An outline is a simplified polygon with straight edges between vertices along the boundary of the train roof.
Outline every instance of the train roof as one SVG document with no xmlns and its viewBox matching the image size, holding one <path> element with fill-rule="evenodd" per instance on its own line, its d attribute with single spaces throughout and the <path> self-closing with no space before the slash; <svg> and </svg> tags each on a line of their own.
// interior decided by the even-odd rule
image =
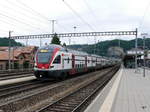
<svg viewBox="0 0 150 112">
<path fill-rule="evenodd" d="M 70 49 L 66 47 L 67 48 L 60 46 L 62 45 L 50 44 L 39 48 L 39 50 L 44 49 L 51 51 L 55 49 L 56 48 L 60 48 L 60 51 L 62 51 L 75 54 L 76 55 L 86 55 L 91 56 L 104 58 L 101 56 L 93 54 L 89 54 L 86 52 L 76 50 Z"/>
<path fill-rule="evenodd" d="M 62 47 L 62 46 L 54 44 L 49 44 L 51 45 L 47 45 L 39 48 L 39 50 L 44 49 L 51 51 L 55 49 L 56 48 L 60 48 L 60 52 L 61 51 L 72 53 L 78 55 L 88 55 L 88 53 L 76 50 L 74 50 Z"/>
<path fill-rule="evenodd" d="M 60 48 L 61 51 L 66 51 L 65 48 L 59 45 L 54 44 L 50 44 L 50 45 L 43 46 L 38 49 L 42 50 L 40 49 L 52 50 L 56 48 Z"/>
</svg>

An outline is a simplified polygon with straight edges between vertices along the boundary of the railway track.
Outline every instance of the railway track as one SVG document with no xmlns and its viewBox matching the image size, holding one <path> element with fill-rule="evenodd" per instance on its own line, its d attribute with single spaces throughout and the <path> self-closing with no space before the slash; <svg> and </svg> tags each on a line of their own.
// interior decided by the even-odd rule
<svg viewBox="0 0 150 112">
<path fill-rule="evenodd" d="M 22 96 L 26 96 L 27 95 L 32 94 L 36 91 L 33 90 L 39 91 L 37 90 L 43 87 L 47 87 L 52 84 L 56 82 L 57 81 L 52 80 L 54 81 L 49 82 L 45 82 L 37 80 L 31 80 L 33 81 L 28 81 L 21 84 L 21 82 L 19 85 L 19 83 L 15 85 L 10 85 L 3 87 L 0 88 L 0 104 L 3 104 L 7 102 L 7 103 L 19 98 L 22 98 Z"/>
<path fill-rule="evenodd" d="M 71 94 L 69 93 L 74 93 L 74 91 L 76 91 L 80 88 L 82 88 L 96 80 L 101 77 L 105 74 L 113 70 L 109 68 L 103 70 L 91 73 L 90 73 L 69 79 L 60 82 L 54 81 L 46 82 L 42 83 L 40 82 L 34 85 L 34 84 L 30 83 L 29 85 L 27 84 L 25 83 L 19 86 L 15 85 L 11 87 L 11 86 L 5 88 L 7 89 L 5 89 L 2 87 L 0 87 L 0 95 L 2 92 L 2 96 L 0 96 L 0 110 L 4 111 L 5 112 L 12 112 L 19 111 L 23 112 L 34 111 L 38 111 L 36 110 L 44 111 L 39 109 L 43 108 L 46 105 L 48 105 L 59 100 L 59 99 L 64 98 L 64 96 Z M 31 87 L 30 85 L 31 84 Z M 35 86 L 36 85 L 38 86 Z M 6 92 L 7 91 L 9 92 Z"/>
<path fill-rule="evenodd" d="M 37 112 L 80 112 L 82 110 L 83 112 L 82 107 L 84 107 L 84 104 L 86 104 L 92 96 L 93 96 L 106 85 L 109 80 L 113 77 L 114 73 L 116 73 L 117 69 L 116 67 L 114 71 L 110 73 L 104 76 L 103 76 L 99 79 L 98 79 L 95 81 L 89 84 L 82 88 L 80 88 L 76 91 L 66 96 L 65 96 L 62 98 L 49 105 L 48 105 L 41 109 L 36 111 Z"/>
<path fill-rule="evenodd" d="M 15 86 L 11 86 L 3 88 L 0 88 L 0 99 L 3 98 L 15 95 L 20 94 L 18 93 L 22 92 L 34 89 L 39 87 L 43 85 L 44 83 L 44 86 L 46 82 L 43 83 L 42 81 L 33 80 L 32 82 L 30 81 L 23 84 L 19 84 Z"/>
</svg>

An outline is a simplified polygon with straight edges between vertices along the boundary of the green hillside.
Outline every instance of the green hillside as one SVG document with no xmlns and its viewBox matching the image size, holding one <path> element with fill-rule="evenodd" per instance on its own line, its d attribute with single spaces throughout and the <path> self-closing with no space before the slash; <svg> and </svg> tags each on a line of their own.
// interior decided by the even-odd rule
<svg viewBox="0 0 150 112">
<path fill-rule="evenodd" d="M 88 45 L 87 44 L 81 45 L 70 45 L 67 47 L 74 49 L 80 50 L 82 51 L 86 51 L 88 53 L 92 54 L 96 54 L 104 56 L 108 55 L 107 54 L 107 52 L 110 47 L 119 46 L 119 40 L 115 39 L 115 40 L 104 41 L 100 42 L 95 45 L 96 44 Z M 126 51 L 131 49 L 134 48 L 135 48 L 135 40 L 128 40 L 130 41 L 124 40 L 120 40 L 120 47 L 123 48 L 124 51 L 126 52 Z M 138 47 L 141 47 L 142 49 L 143 43 L 143 39 L 140 39 L 139 37 L 138 42 Z M 146 42 L 146 46 L 149 50 L 150 48 L 150 40 L 148 37 L 145 41 Z M 94 48 L 96 48 L 95 52 L 94 49 Z"/>
<path fill-rule="evenodd" d="M 0 38 L 0 46 L 9 46 L 9 39 L 7 38 Z M 11 46 L 22 46 L 22 44 L 18 42 L 14 41 L 16 40 L 11 39 Z"/>
</svg>

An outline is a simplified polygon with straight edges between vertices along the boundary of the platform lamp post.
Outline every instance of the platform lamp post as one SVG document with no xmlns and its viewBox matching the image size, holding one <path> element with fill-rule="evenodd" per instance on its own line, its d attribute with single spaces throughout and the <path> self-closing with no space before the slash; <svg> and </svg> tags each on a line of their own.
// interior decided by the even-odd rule
<svg viewBox="0 0 150 112">
<path fill-rule="evenodd" d="M 136 49 L 135 53 L 136 51 L 135 56 L 135 72 L 137 72 L 137 52 L 138 44 L 137 40 L 138 42 L 137 38 L 138 34 L 138 29 L 136 27 L 136 33 L 135 37 L 136 35 L 135 42 L 135 51 Z"/>
<path fill-rule="evenodd" d="M 146 33 L 142 33 L 141 36 L 143 36 L 143 53 L 144 51 L 143 56 L 143 66 L 144 64 L 143 69 L 143 77 L 145 77 L 145 65 L 146 67 L 145 54 L 146 50 L 145 49 L 145 37 L 149 34 Z"/>
</svg>

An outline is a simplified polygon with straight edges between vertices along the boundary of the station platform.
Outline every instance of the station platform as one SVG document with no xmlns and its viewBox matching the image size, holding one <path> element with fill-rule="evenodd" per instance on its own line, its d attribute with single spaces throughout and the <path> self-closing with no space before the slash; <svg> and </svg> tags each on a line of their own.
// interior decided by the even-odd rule
<svg viewBox="0 0 150 112">
<path fill-rule="evenodd" d="M 122 67 L 111 80 L 106 86 L 100 93 L 93 101 L 88 107 L 85 111 L 86 112 L 150 112 L 150 69 L 146 69 L 145 76 L 144 78 L 143 75 L 143 69 L 139 68 L 139 69 L 135 71 L 135 69 L 127 69 Z"/>
<path fill-rule="evenodd" d="M 16 83 L 28 81 L 36 79 L 36 77 L 34 76 L 28 76 L 30 77 L 26 77 L 13 79 L 4 80 L 0 81 L 0 86 L 8 85 L 11 84 L 15 84 Z"/>
</svg>

